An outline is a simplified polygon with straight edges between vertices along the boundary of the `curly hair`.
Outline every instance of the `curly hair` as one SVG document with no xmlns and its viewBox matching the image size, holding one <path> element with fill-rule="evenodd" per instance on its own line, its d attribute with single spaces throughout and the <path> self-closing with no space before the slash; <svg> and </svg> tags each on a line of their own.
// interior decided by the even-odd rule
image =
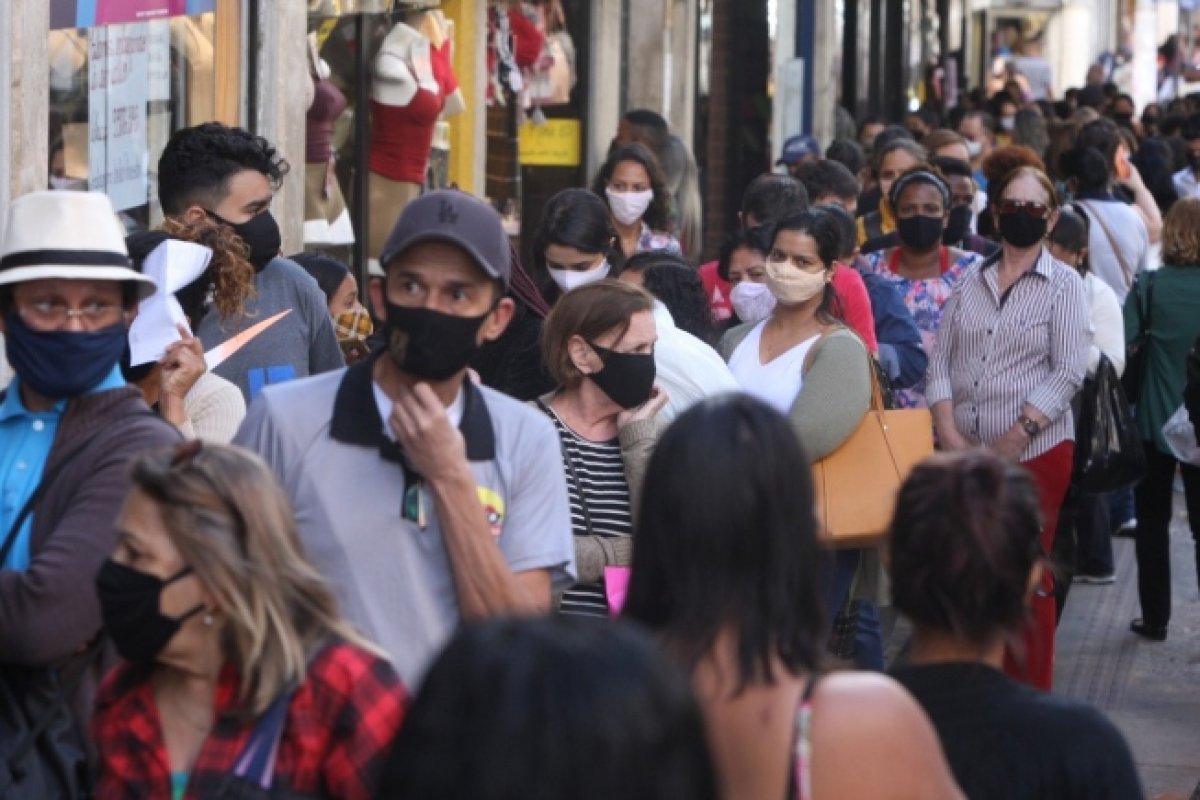
<svg viewBox="0 0 1200 800">
<path fill-rule="evenodd" d="M 616 149 L 611 153 L 593 181 L 592 191 L 607 204 L 606 188 L 612 177 L 618 164 L 622 162 L 633 162 L 641 165 L 645 170 L 649 178 L 654 197 L 643 217 L 644 223 L 652 230 L 671 233 L 670 210 L 670 195 L 667 189 L 665 174 L 657 159 L 649 148 L 639 143 L 632 143 Z"/>
<path fill-rule="evenodd" d="M 644 288 L 667 307 L 677 328 L 690 334 L 714 347 L 718 337 L 707 295 L 698 271 L 680 256 L 662 250 L 639 253 L 631 257 L 624 266 L 622 272 L 631 270 L 642 274 Z"/>
<path fill-rule="evenodd" d="M 212 288 L 212 301 L 223 321 L 237 314 L 245 314 L 245 302 L 256 294 L 254 267 L 248 262 L 249 249 L 242 239 L 229 227 L 205 217 L 189 224 L 169 217 L 162 223 L 162 231 L 172 237 L 202 245 L 210 249 L 213 254 L 206 274 L 211 275 L 211 281 L 200 286 L 195 298 L 180 301 L 190 319 L 203 304 L 210 284 Z M 184 295 L 192 287 L 185 287 L 179 294 Z"/>
<path fill-rule="evenodd" d="M 984 158 L 981 166 L 982 171 L 988 182 L 987 193 L 990 202 L 999 197 L 999 193 L 996 188 L 1004 178 L 1020 167 L 1031 166 L 1044 173 L 1045 164 L 1041 157 L 1031 148 L 1021 145 L 1004 145 L 996 148 Z"/>
<path fill-rule="evenodd" d="M 240 171 L 253 170 L 262 173 L 269 181 L 273 191 L 278 189 L 291 166 L 266 139 L 240 128 L 230 127 L 217 122 L 208 122 L 197 126 L 181 129 L 171 136 L 158 162 L 158 191 L 160 204 L 165 215 L 172 216 L 182 213 L 191 205 L 200 205 L 211 210 L 227 195 L 229 179 Z"/>
<path fill-rule="evenodd" d="M 1185 198 L 1175 202 L 1165 216 L 1162 237 L 1162 260 L 1165 265 L 1176 267 L 1200 265 L 1200 198 Z"/>
</svg>

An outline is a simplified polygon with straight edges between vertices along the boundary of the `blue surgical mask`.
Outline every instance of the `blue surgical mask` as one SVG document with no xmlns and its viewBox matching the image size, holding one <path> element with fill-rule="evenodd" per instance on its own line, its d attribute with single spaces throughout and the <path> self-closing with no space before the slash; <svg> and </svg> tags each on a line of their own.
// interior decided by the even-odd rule
<svg viewBox="0 0 1200 800">
<path fill-rule="evenodd" d="M 17 313 L 9 312 L 5 317 L 6 328 L 5 337 L 7 358 L 20 380 L 40 395 L 56 400 L 81 395 L 99 385 L 119 362 L 127 341 L 127 328 L 122 322 L 94 331 L 37 331 L 28 327 Z"/>
</svg>

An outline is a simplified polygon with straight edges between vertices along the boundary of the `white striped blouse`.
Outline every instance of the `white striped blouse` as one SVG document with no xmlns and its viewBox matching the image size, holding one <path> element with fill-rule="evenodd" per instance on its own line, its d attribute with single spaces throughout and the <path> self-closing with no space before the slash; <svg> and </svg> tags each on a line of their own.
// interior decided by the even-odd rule
<svg viewBox="0 0 1200 800">
<path fill-rule="evenodd" d="M 947 399 L 953 403 L 955 424 L 961 434 L 980 445 L 991 445 L 1016 423 L 1026 403 L 1036 408 L 1052 422 L 1028 444 L 1021 461 L 1037 458 L 1062 442 L 1074 439 L 1074 425 L 1069 404 L 1084 380 L 1092 332 L 1088 316 L 1088 303 L 1083 281 L 1073 269 L 1056 260 L 1043 248 L 1034 266 L 1001 295 L 996 275 L 1002 252 L 969 269 L 960 279 L 946 304 L 927 376 L 927 399 L 930 406 Z"/>
</svg>

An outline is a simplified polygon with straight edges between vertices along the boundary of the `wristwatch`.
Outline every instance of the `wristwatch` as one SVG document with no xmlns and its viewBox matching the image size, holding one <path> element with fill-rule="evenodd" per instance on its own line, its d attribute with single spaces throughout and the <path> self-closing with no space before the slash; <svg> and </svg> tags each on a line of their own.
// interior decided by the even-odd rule
<svg viewBox="0 0 1200 800">
<path fill-rule="evenodd" d="M 1023 415 L 1018 418 L 1018 422 L 1022 427 L 1025 433 L 1031 438 L 1035 437 L 1042 431 L 1042 426 L 1036 419 Z"/>
</svg>

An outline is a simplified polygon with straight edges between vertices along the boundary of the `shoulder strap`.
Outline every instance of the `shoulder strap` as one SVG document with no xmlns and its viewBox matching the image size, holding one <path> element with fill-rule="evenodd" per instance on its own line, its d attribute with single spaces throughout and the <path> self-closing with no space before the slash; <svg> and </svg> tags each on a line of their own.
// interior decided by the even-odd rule
<svg viewBox="0 0 1200 800">
<path fill-rule="evenodd" d="M 791 772 L 793 795 L 797 800 L 811 800 L 812 794 L 811 782 L 812 762 L 812 716 L 813 706 L 812 697 L 818 678 L 813 674 L 806 683 L 796 709 L 793 733 Z"/>
<path fill-rule="evenodd" d="M 50 484 L 59 476 L 66 465 L 72 461 L 86 449 L 106 428 L 101 428 L 94 431 L 86 438 L 56 462 L 52 468 L 46 471 L 30 496 L 15 518 L 6 535 L 0 550 L 0 566 L 6 561 L 14 545 L 18 534 L 25 521 L 30 515 Z"/>
<path fill-rule="evenodd" d="M 591 515 L 586 500 L 583 495 L 582 485 L 579 479 L 575 465 L 566 447 L 562 435 L 556 430 L 556 435 L 559 440 L 561 455 L 565 466 L 569 474 L 570 479 L 579 495 L 579 500 L 584 519 L 586 533 L 589 537 L 594 535 Z M 539 398 L 535 400 L 538 407 L 551 417 L 553 421 L 566 427 L 557 414 Z"/>
<path fill-rule="evenodd" d="M 1145 278 L 1146 290 L 1146 302 L 1142 322 L 1143 329 L 1147 331 L 1151 330 L 1152 326 L 1153 302 L 1153 295 L 1154 273 L 1150 272 Z"/>
<path fill-rule="evenodd" d="M 1085 207 L 1090 214 L 1091 219 L 1098 223 L 1106 238 L 1122 270 L 1125 283 L 1127 289 L 1132 286 L 1134 279 L 1134 273 L 1127 264 L 1108 226 L 1103 219 L 1087 201 L 1081 200 L 1077 202 Z"/>
<path fill-rule="evenodd" d="M 276 760 L 292 692 L 286 691 L 275 699 L 256 723 L 235 765 L 233 774 L 266 790 L 271 788 L 274 778 Z"/>
<path fill-rule="evenodd" d="M 56 461 L 52 468 L 46 471 L 30 496 L 15 518 L 0 547 L 0 566 L 6 561 L 14 545 L 18 534 L 25 521 L 33 511 L 47 489 L 59 476 L 64 468 L 77 457 L 103 433 L 110 426 L 104 426 L 95 430 L 81 442 Z M 160 417 L 154 412 L 147 409 L 127 415 L 131 417 L 142 416 Z"/>
<path fill-rule="evenodd" d="M 884 391 L 879 378 L 879 374 L 875 367 L 875 361 L 865 343 L 857 333 L 848 327 L 840 326 L 831 331 L 824 333 L 814 342 L 805 355 L 802 366 L 802 375 L 807 373 L 814 359 L 817 349 L 830 337 L 840 332 L 844 331 L 852 336 L 862 345 L 868 359 L 868 368 L 871 385 L 871 410 L 885 410 Z"/>
</svg>

